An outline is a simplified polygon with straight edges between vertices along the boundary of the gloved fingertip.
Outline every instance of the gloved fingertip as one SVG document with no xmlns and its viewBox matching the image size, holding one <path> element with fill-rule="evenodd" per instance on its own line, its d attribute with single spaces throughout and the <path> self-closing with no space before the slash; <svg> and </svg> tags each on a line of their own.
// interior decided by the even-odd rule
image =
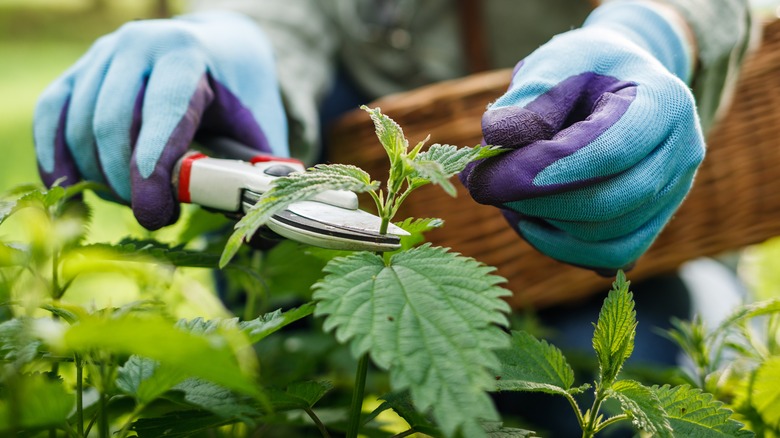
<svg viewBox="0 0 780 438">
<path fill-rule="evenodd" d="M 551 139 L 555 133 L 555 129 L 537 113 L 521 107 L 513 106 L 488 109 L 482 116 L 482 131 L 487 144 L 514 148 L 518 148 L 540 140 Z"/>
<path fill-rule="evenodd" d="M 132 185 L 131 205 L 135 218 L 144 228 L 154 231 L 177 221 L 180 213 L 180 207 L 169 182 L 169 178 L 160 178 L 154 177 L 147 179 L 138 178 L 136 172 Z"/>
<path fill-rule="evenodd" d="M 135 218 L 143 227 L 151 231 L 154 231 L 174 223 L 178 220 L 180 213 L 180 208 L 178 202 L 169 197 L 168 202 L 158 202 L 164 199 L 160 195 L 143 202 L 139 203 L 134 202 L 132 207 Z"/>
</svg>

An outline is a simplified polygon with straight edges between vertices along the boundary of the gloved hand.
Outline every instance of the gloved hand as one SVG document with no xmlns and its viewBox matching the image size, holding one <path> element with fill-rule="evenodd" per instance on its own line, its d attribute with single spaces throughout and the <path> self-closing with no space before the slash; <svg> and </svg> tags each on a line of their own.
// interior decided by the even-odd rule
<svg viewBox="0 0 780 438">
<path fill-rule="evenodd" d="M 491 105 L 481 120 L 485 143 L 505 146 L 515 150 L 474 164 L 461 174 L 462 181 L 477 202 L 499 206 L 510 223 L 533 247 L 562 262 L 605 271 L 629 267 L 645 252 L 688 193 L 696 170 L 704 155 L 704 142 L 692 94 L 685 82 L 693 66 L 686 36 L 668 20 L 668 16 L 646 2 L 625 1 L 604 4 L 589 16 L 582 28 L 556 36 L 517 65 L 508 92 Z"/>
<path fill-rule="evenodd" d="M 149 229 L 157 229 L 178 219 L 179 206 L 171 188 L 171 171 L 176 161 L 186 152 L 196 132 L 231 137 L 260 151 L 283 157 L 288 156 L 287 123 L 278 87 L 270 43 L 256 25 L 243 15 L 224 12 L 189 15 L 166 20 L 137 21 L 126 24 L 115 32 L 99 39 L 83 57 L 43 92 L 34 114 L 34 133 L 39 170 L 47 186 L 64 177 L 63 186 L 84 180 L 107 183 L 117 198 L 130 204 L 139 223 Z"/>
</svg>

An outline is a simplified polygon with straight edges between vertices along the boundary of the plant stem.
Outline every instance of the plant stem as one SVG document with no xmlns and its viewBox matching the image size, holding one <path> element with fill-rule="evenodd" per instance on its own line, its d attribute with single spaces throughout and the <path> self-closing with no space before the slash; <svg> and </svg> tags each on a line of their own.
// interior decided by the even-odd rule
<svg viewBox="0 0 780 438">
<path fill-rule="evenodd" d="M 74 359 L 76 370 L 76 398 L 77 420 L 77 432 L 79 437 L 84 437 L 84 422 L 83 399 L 83 364 L 79 354 L 75 354 Z"/>
<path fill-rule="evenodd" d="M 576 401 L 572 395 L 568 393 L 565 393 L 565 397 L 569 402 L 575 412 L 580 428 L 583 429 L 584 427 L 584 419 L 581 411 Z"/>
<path fill-rule="evenodd" d="M 392 436 L 391 438 L 403 438 L 411 435 L 417 432 L 416 431 L 414 428 L 410 428 L 410 429 Z"/>
<path fill-rule="evenodd" d="M 369 359 L 367 354 L 363 354 L 359 360 L 356 374 L 355 383 L 348 422 L 347 433 L 347 438 L 356 438 L 359 430 L 362 411 L 362 407 L 364 395 Z"/>
<path fill-rule="evenodd" d="M 99 434 L 100 438 L 109 438 L 108 409 L 108 398 L 106 392 L 101 392 L 100 397 L 100 414 L 98 420 L 98 426 Z"/>
<path fill-rule="evenodd" d="M 629 418 L 627 414 L 619 414 L 621 415 L 616 415 L 600 423 L 594 430 L 594 434 L 615 423 L 625 420 Z"/>
<path fill-rule="evenodd" d="M 325 426 L 311 408 L 306 408 L 305 411 L 316 425 L 318 428 L 321 434 L 324 438 L 330 438 L 330 435 Z"/>
<path fill-rule="evenodd" d="M 582 438 L 592 438 L 598 430 L 598 425 L 597 423 L 599 415 L 598 414 L 602 403 L 606 396 L 602 392 L 600 386 L 595 392 L 593 405 L 586 415 L 585 424 L 583 428 Z"/>
</svg>

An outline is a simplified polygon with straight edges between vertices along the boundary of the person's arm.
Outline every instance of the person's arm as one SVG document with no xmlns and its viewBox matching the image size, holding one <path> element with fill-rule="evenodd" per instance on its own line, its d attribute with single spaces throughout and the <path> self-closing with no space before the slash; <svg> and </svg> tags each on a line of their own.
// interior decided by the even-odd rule
<svg viewBox="0 0 780 438">
<path fill-rule="evenodd" d="M 278 78 L 288 117 L 290 136 L 290 153 L 307 164 L 313 164 L 319 155 L 320 139 L 318 108 L 323 96 L 327 92 L 333 78 L 336 51 L 338 43 L 338 34 L 317 0 L 229 0 L 223 1 L 191 0 L 190 9 L 194 11 L 205 11 L 216 8 L 232 10 L 243 14 L 254 20 L 269 38 L 274 48 Z"/>
<path fill-rule="evenodd" d="M 753 19 L 749 2 L 745 0 L 648 0 L 656 3 L 668 14 L 670 21 L 681 28 L 688 36 L 693 53 L 694 67 L 689 83 L 695 96 L 701 123 L 705 133 L 709 130 L 728 106 L 745 55 L 759 40 L 759 24 Z M 622 0 L 607 0 L 603 3 Z"/>
</svg>

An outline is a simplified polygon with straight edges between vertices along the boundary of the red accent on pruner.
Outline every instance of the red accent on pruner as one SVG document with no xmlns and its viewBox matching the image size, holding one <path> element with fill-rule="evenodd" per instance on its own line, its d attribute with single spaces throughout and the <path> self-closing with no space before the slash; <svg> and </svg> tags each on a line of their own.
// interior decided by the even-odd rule
<svg viewBox="0 0 780 438">
<path fill-rule="evenodd" d="M 271 155 L 258 154 L 250 159 L 251 164 L 274 161 L 293 163 L 303 165 L 303 164 L 300 160 L 293 158 L 278 157 Z"/>
<path fill-rule="evenodd" d="M 179 172 L 178 185 L 178 197 L 180 202 L 187 203 L 191 203 L 190 185 L 190 181 L 192 166 L 194 161 L 208 157 L 201 153 L 194 153 L 185 156 L 182 160 Z"/>
</svg>

